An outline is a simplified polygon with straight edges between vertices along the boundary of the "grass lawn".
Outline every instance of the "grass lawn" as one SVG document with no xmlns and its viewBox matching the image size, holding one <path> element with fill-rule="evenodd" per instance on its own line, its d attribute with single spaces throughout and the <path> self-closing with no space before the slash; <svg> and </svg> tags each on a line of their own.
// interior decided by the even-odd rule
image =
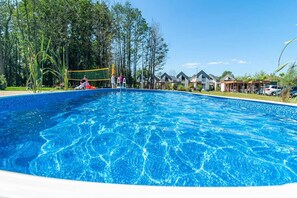
<svg viewBox="0 0 297 198">
<path fill-rule="evenodd" d="M 27 87 L 6 87 L 6 89 L 2 91 L 29 91 L 25 88 Z M 58 90 L 52 87 L 44 87 L 43 86 L 42 91 L 53 91 Z"/>
<path fill-rule="evenodd" d="M 207 95 L 214 95 L 218 96 L 233 97 L 240 98 L 253 99 L 258 100 L 271 101 L 282 102 L 282 101 L 281 97 L 275 96 L 268 96 L 264 95 L 250 94 L 243 93 L 229 92 L 211 91 L 207 92 L 204 91 L 200 92 L 199 93 Z M 291 98 L 290 100 L 289 98 L 289 103 L 296 103 L 297 105 L 297 98 Z"/>
</svg>

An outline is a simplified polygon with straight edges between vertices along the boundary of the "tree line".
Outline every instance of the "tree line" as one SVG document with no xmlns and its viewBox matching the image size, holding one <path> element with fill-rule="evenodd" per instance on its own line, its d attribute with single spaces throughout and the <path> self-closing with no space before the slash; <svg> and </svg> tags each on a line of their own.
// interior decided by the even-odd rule
<svg viewBox="0 0 297 198">
<path fill-rule="evenodd" d="M 140 10 L 132 7 L 129 2 L 110 5 L 106 1 L 76 0 L 2 0 L 0 3 L 0 74 L 4 74 L 7 80 L 8 86 L 23 86 L 31 83 L 35 86 L 52 86 L 58 82 L 62 82 L 66 79 L 65 69 L 72 70 L 79 70 L 110 67 L 113 63 L 115 66 L 116 75 L 123 73 L 129 84 L 134 85 L 139 74 L 143 73 L 147 78 L 151 80 L 151 89 L 153 85 L 154 76 L 157 71 L 161 70 L 165 63 L 168 50 L 168 46 L 162 35 L 158 24 L 154 22 L 148 23 L 144 18 Z"/>
</svg>

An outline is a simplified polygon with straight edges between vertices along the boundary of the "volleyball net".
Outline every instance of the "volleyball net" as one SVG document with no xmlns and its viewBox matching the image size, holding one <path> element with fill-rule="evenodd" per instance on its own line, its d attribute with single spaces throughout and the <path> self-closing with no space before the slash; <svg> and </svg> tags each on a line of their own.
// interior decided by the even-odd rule
<svg viewBox="0 0 297 198">
<path fill-rule="evenodd" d="M 68 80 L 77 81 L 79 81 L 84 78 L 84 75 L 88 80 L 89 81 L 109 81 L 110 79 L 110 68 L 101 68 L 99 69 L 79 70 L 68 70 Z"/>
</svg>

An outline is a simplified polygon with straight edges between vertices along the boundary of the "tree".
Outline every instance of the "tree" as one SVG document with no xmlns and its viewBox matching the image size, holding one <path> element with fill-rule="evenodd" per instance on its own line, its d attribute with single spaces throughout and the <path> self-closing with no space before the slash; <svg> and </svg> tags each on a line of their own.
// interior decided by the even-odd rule
<svg viewBox="0 0 297 198">
<path fill-rule="evenodd" d="M 145 41 L 146 32 L 148 31 L 148 25 L 144 18 L 142 16 L 141 12 L 137 9 L 135 9 L 134 12 L 135 24 L 135 28 L 134 28 L 132 33 L 133 43 L 133 77 L 135 81 L 137 76 L 136 73 L 137 70 L 137 66 L 141 57 L 143 56 L 143 47 L 142 43 L 146 42 Z M 141 66 L 143 66 L 142 64 L 141 62 Z"/>
<path fill-rule="evenodd" d="M 231 71 L 225 70 L 220 77 L 220 79 L 226 76 L 226 75 L 230 75 L 230 76 L 234 77 L 233 73 Z"/>
<path fill-rule="evenodd" d="M 130 3 L 126 3 L 123 5 L 119 3 L 113 6 L 112 10 L 114 21 L 114 26 L 113 24 L 114 32 L 113 53 L 115 62 L 117 66 L 117 73 L 123 73 L 128 78 L 128 82 L 132 84 L 136 82 L 136 77 L 137 69 L 144 66 L 142 60 L 141 65 L 139 59 L 143 60 L 147 44 L 148 26 L 140 11 L 136 8 L 132 8 Z"/>
<path fill-rule="evenodd" d="M 4 63 L 3 50 L 4 46 L 3 35 L 4 24 L 5 18 L 4 20 L 5 16 L 5 12 L 6 13 L 5 9 L 4 2 L 0 2 L 0 75 L 3 75 L 4 73 Z"/>
<path fill-rule="evenodd" d="M 131 22 L 127 20 L 129 20 L 128 12 L 130 14 L 131 4 L 127 2 L 125 5 L 123 5 L 119 3 L 115 4 L 112 8 L 112 12 L 114 21 L 113 26 L 114 36 L 113 47 L 114 51 L 113 54 L 115 62 L 117 72 L 118 76 L 121 72 L 122 73 L 127 77 L 127 73 L 129 73 L 128 68 L 130 68 L 130 66 L 127 67 L 127 59 L 128 55 L 127 51 L 128 45 L 127 43 L 129 35 L 126 34 L 130 31 L 131 26 Z"/>
<path fill-rule="evenodd" d="M 6 75 L 8 84 L 14 83 L 17 79 L 13 76 L 19 71 L 15 70 L 17 69 L 16 64 L 16 55 L 15 51 L 16 43 L 17 42 L 15 34 L 12 32 L 13 28 L 13 16 L 14 8 L 10 1 L 2 1 L 0 4 L 0 74 L 4 74 Z"/>
<path fill-rule="evenodd" d="M 148 68 L 149 74 L 148 74 L 150 82 L 150 87 L 148 88 L 154 88 L 154 82 L 155 72 L 159 72 L 158 71 L 163 69 L 168 51 L 168 46 L 165 41 L 160 32 L 159 27 L 157 24 L 153 24 L 149 29 L 148 36 L 146 54 L 146 63 Z"/>
<path fill-rule="evenodd" d="M 267 79 L 268 79 L 268 74 L 263 71 L 259 71 L 261 72 L 257 72 L 254 76 L 254 79 L 257 80 L 263 81 Z"/>
<path fill-rule="evenodd" d="M 101 2 L 103 3 L 97 3 L 94 5 L 93 28 L 95 38 L 93 42 L 93 51 L 95 63 L 96 66 L 104 68 L 109 66 L 112 62 L 111 57 L 112 59 L 111 52 L 111 46 L 113 37 L 112 26 L 112 21 L 113 21 L 111 13 L 106 4 L 107 3 Z"/>
<path fill-rule="evenodd" d="M 236 78 L 239 80 L 241 80 L 245 83 L 246 83 L 252 80 L 252 79 L 251 75 L 247 74 L 244 75 Z"/>
<path fill-rule="evenodd" d="M 149 45 L 149 40 L 152 44 L 152 30 L 146 22 L 142 15 L 141 11 L 132 7 L 130 3 L 122 4 L 118 3 L 111 7 L 107 6 L 106 1 L 78 0 L 22 0 L 8 1 L 0 1 L 0 73 L 5 74 L 8 86 L 17 85 L 22 85 L 30 79 L 35 71 L 31 66 L 37 63 L 43 65 L 34 65 L 38 68 L 46 68 L 49 72 L 42 74 L 42 85 L 51 86 L 62 81 L 67 81 L 65 73 L 65 69 L 74 70 L 78 70 L 106 67 L 110 67 L 112 63 L 116 65 L 117 75 L 121 72 L 126 76 L 128 82 L 135 82 L 137 70 L 144 67 L 150 67 L 152 73 L 164 64 L 166 53 L 162 54 L 162 50 L 156 48 L 168 48 L 163 38 L 158 38 L 158 43 L 164 43 L 159 45 Z M 50 60 L 43 61 L 39 60 L 42 42 L 49 43 L 46 53 Z M 150 56 L 150 63 L 145 60 L 148 55 Z M 59 71 L 59 75 L 55 74 Z"/>
</svg>

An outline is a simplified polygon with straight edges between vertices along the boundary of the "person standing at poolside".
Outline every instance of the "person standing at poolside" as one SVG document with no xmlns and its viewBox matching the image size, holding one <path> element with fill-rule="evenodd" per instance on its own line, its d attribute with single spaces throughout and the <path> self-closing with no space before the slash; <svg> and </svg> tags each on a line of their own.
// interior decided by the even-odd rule
<svg viewBox="0 0 297 198">
<path fill-rule="evenodd" d="M 119 79 L 120 83 L 120 84 L 121 89 L 123 87 L 124 77 L 121 72 Z"/>
<path fill-rule="evenodd" d="M 111 78 L 111 82 L 112 88 L 116 88 L 115 79 L 114 74 L 112 74 Z"/>
</svg>

